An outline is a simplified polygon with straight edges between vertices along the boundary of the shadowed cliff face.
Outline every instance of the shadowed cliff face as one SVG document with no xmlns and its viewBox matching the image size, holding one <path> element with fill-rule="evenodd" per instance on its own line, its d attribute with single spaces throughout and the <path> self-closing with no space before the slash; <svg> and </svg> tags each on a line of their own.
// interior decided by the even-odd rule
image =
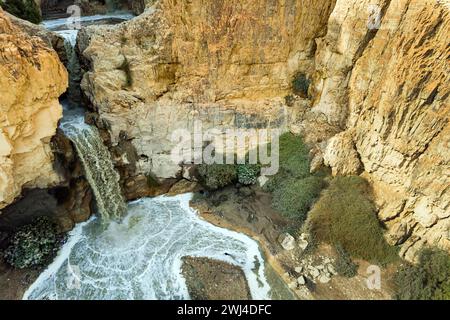
<svg viewBox="0 0 450 320">
<path fill-rule="evenodd" d="M 62 115 L 62 109 L 57 98 L 67 89 L 67 73 L 55 52 L 47 47 L 45 43 L 38 38 L 28 36 L 15 27 L 0 8 L 0 159 L 0 209 L 10 203 L 19 195 L 23 187 L 31 188 L 35 187 L 42 188 L 58 183 L 60 178 L 53 169 L 53 156 L 50 146 L 50 139 L 55 133 L 58 121 Z"/>
<path fill-rule="evenodd" d="M 449 21 L 448 4 L 431 0 L 364 0 L 310 1 L 306 0 L 240 1 L 178 1 L 160 0 L 137 19 L 115 27 L 88 27 L 80 33 L 79 51 L 83 53 L 84 65 L 90 68 L 82 82 L 83 91 L 98 114 L 96 123 L 109 132 L 112 145 L 118 145 L 123 136 L 135 147 L 137 156 L 136 175 L 152 171 L 163 178 L 177 175 L 180 168 L 167 165 L 171 146 L 169 141 L 172 130 L 188 127 L 190 121 L 199 117 L 210 127 L 235 124 L 240 117 L 248 128 L 263 123 L 280 123 L 278 116 L 283 115 L 291 130 L 303 133 L 309 142 L 316 145 L 314 156 L 332 168 L 334 174 L 365 174 L 373 183 L 380 209 L 380 218 L 390 227 L 389 242 L 397 244 L 406 243 L 401 254 L 413 261 L 416 250 L 425 244 L 436 244 L 449 249 L 449 228 L 448 117 L 448 45 Z M 313 79 L 311 109 L 307 100 L 288 109 L 283 97 L 291 92 L 291 82 L 296 72 L 304 72 Z M 116 156 L 118 163 L 127 161 L 127 155 Z"/>
<path fill-rule="evenodd" d="M 331 139 L 324 151 L 326 163 L 332 167 L 335 174 L 355 173 L 359 167 L 363 167 L 368 178 L 372 180 L 381 210 L 379 216 L 390 228 L 389 241 L 395 245 L 405 242 L 401 254 L 412 261 L 418 249 L 424 245 L 439 245 L 450 250 L 449 230 L 450 222 L 450 171 L 450 133 L 449 120 L 450 116 L 448 59 L 450 52 L 448 45 L 448 36 L 450 32 L 450 15 L 448 3 L 432 1 L 377 1 L 381 10 L 379 26 L 374 30 L 367 29 L 362 20 L 351 21 L 354 12 L 361 12 L 361 1 L 356 4 L 351 1 L 338 1 L 329 23 L 328 34 L 319 43 L 316 58 L 316 72 L 314 114 L 323 114 L 327 121 L 343 128 L 345 132 Z M 347 10 L 338 10 L 341 5 Z M 335 25 L 343 25 L 340 29 Z"/>
</svg>

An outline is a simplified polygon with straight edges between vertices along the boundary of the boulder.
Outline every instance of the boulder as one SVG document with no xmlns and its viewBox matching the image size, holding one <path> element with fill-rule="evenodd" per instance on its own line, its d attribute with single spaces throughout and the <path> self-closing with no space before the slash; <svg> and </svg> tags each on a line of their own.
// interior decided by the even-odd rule
<svg viewBox="0 0 450 320">
<path fill-rule="evenodd" d="M 294 249 L 295 247 L 295 238 L 288 233 L 284 233 L 279 236 L 278 240 L 283 249 L 284 249 L 289 251 Z"/>
<path fill-rule="evenodd" d="M 297 281 L 298 285 L 302 286 L 306 284 L 306 280 L 304 276 L 301 276 L 297 278 Z"/>
</svg>

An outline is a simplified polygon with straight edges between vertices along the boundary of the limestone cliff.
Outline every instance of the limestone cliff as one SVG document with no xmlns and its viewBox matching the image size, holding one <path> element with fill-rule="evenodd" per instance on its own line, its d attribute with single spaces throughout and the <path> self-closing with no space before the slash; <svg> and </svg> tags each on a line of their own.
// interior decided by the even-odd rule
<svg viewBox="0 0 450 320">
<path fill-rule="evenodd" d="M 125 163 L 136 163 L 135 174 L 145 174 L 151 171 L 164 179 L 180 175 L 180 167 L 170 161 L 170 150 L 174 147 L 169 135 L 176 129 L 191 128 L 194 120 L 201 119 L 205 127 L 223 128 L 231 125 L 250 127 L 285 124 L 288 113 L 283 99 L 290 91 L 292 77 L 297 71 L 312 72 L 314 63 L 315 38 L 324 35 L 326 23 L 335 1 L 296 0 L 258 1 L 207 1 L 203 0 L 185 1 L 164 1 L 158 1 L 141 15 L 133 20 L 114 27 L 88 27 L 80 32 L 78 46 L 84 57 L 83 64 L 90 69 L 83 78 L 82 87 L 99 116 L 96 123 L 108 130 L 113 145 L 118 145 L 125 140 L 132 143 L 136 150 L 135 154 L 117 154 L 118 161 Z"/>
<path fill-rule="evenodd" d="M 0 8 L 0 179 L 0 209 L 11 203 L 15 198 L 19 196 L 23 188 L 46 187 L 57 183 L 60 179 L 53 168 L 53 156 L 50 146 L 50 139 L 55 133 L 58 121 L 61 117 L 62 109 L 57 98 L 67 89 L 67 73 L 55 52 L 47 47 L 40 38 L 28 36 L 11 23 Z"/>
<path fill-rule="evenodd" d="M 326 162 L 332 166 L 336 174 L 355 173 L 361 165 L 366 175 L 373 183 L 378 202 L 381 208 L 380 217 L 391 228 L 387 238 L 395 245 L 405 242 L 401 253 L 410 260 L 414 260 L 417 249 L 426 244 L 439 245 L 450 250 L 450 152 L 449 53 L 450 16 L 448 1 L 410 0 L 383 1 L 337 1 L 336 8 L 330 18 L 327 35 L 319 41 L 316 57 L 315 90 L 315 103 L 312 112 L 323 114 L 329 123 L 342 127 L 347 132 L 331 139 L 324 151 Z M 368 7 L 375 11 L 373 26 L 364 16 L 364 12 Z M 353 154 L 357 154 L 360 161 L 354 160 Z"/>
</svg>

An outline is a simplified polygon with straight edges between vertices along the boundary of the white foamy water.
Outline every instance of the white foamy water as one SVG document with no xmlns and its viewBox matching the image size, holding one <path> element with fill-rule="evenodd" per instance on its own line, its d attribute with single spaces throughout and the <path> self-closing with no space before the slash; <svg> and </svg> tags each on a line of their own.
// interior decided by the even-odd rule
<svg viewBox="0 0 450 320">
<path fill-rule="evenodd" d="M 144 198 L 128 204 L 128 214 L 121 223 L 112 221 L 106 225 L 96 218 L 78 225 L 70 234 L 68 242 L 64 245 L 55 261 L 44 271 L 24 295 L 25 299 L 190 299 L 185 281 L 181 274 L 182 260 L 183 256 L 206 257 L 227 262 L 242 268 L 247 279 L 252 298 L 257 299 L 270 299 L 270 289 L 264 274 L 264 262 L 256 242 L 245 235 L 217 227 L 199 218 L 196 212 L 189 207 L 190 194 L 173 197 Z"/>
</svg>

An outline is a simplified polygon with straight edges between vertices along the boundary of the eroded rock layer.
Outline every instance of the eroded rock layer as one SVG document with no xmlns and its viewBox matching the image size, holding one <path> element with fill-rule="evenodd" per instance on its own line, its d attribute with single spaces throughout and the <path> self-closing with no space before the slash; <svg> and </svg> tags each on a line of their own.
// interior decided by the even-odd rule
<svg viewBox="0 0 450 320">
<path fill-rule="evenodd" d="M 67 73 L 54 50 L 50 49 L 40 38 L 30 36 L 15 27 L 0 8 L 0 209 L 13 202 L 15 198 L 19 196 L 23 188 L 45 188 L 58 183 L 60 178 L 53 168 L 53 155 L 50 145 L 50 141 L 56 130 L 58 121 L 62 115 L 62 109 L 57 98 L 67 89 Z"/>
<path fill-rule="evenodd" d="M 351 137 L 348 143 L 341 143 L 336 151 L 335 137 L 328 143 L 326 155 L 335 154 L 328 160 L 337 174 L 343 174 L 362 165 L 368 178 L 372 180 L 380 208 L 380 218 L 387 223 L 390 230 L 388 237 L 393 244 L 405 243 L 402 252 L 409 260 L 413 260 L 418 249 L 424 245 L 439 245 L 450 250 L 449 228 L 450 224 L 450 147 L 449 60 L 450 49 L 449 44 L 450 24 L 449 5 L 448 1 L 409 0 L 383 1 L 338 1 L 330 20 L 327 34 L 319 43 L 316 59 L 316 98 L 313 112 L 324 114 L 328 121 L 344 127 L 346 137 Z M 365 10 L 365 4 L 378 4 L 371 9 L 378 10 L 378 22 L 369 29 L 366 20 L 353 13 Z M 360 163 L 351 155 L 357 153 Z M 344 27 L 336 29 L 336 24 Z"/>
<path fill-rule="evenodd" d="M 195 120 L 202 120 L 203 129 L 213 128 L 223 129 L 230 126 L 247 127 L 282 126 L 287 123 L 287 112 L 283 99 L 290 91 L 292 77 L 300 70 L 312 72 L 314 62 L 315 38 L 325 34 L 326 21 L 335 1 L 292 0 L 288 1 L 210 1 L 196 0 L 191 2 L 179 1 L 158 1 L 140 16 L 126 23 L 112 27 L 89 27 L 81 31 L 78 40 L 78 46 L 84 57 L 82 64 L 90 69 L 83 78 L 82 87 L 98 115 L 97 124 L 109 131 L 112 145 L 118 145 L 122 140 L 131 141 L 136 150 L 137 160 L 136 174 L 146 174 L 150 171 L 163 178 L 175 177 L 180 174 L 180 167 L 170 160 L 170 151 L 175 146 L 169 137 L 177 129 L 192 129 Z M 136 156 L 127 156 L 117 160 L 126 163 Z"/>
</svg>

